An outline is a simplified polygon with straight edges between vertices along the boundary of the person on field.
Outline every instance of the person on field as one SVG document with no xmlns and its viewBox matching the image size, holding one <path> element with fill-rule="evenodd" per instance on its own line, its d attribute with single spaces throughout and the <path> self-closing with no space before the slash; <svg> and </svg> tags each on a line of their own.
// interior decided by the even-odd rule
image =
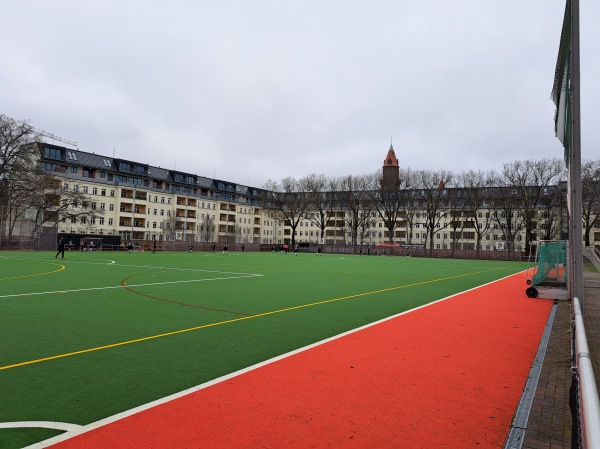
<svg viewBox="0 0 600 449">
<path fill-rule="evenodd" d="M 189 244 L 189 252 L 192 253 L 193 247 L 193 245 L 191 244 Z"/>
<path fill-rule="evenodd" d="M 318 246 L 317 251 L 317 255 L 320 256 L 321 256 L 321 253 L 322 251 L 320 246 Z"/>
<path fill-rule="evenodd" d="M 227 255 L 228 253 L 228 248 L 227 244 L 224 244 L 223 251 L 223 255 Z"/>
<path fill-rule="evenodd" d="M 62 258 L 64 258 L 64 254 L 65 246 L 63 239 L 64 238 L 60 238 L 58 242 L 58 250 L 55 256 L 56 259 L 59 254 L 63 255 L 62 256 Z"/>
<path fill-rule="evenodd" d="M 152 254 L 155 254 L 157 246 L 156 241 L 156 239 L 153 243 L 152 252 Z"/>
</svg>

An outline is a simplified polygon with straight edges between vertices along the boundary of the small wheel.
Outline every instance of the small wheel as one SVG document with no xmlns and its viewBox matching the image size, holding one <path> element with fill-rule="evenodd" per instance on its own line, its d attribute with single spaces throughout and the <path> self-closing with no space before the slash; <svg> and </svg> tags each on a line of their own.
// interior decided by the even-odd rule
<svg viewBox="0 0 600 449">
<path fill-rule="evenodd" d="M 530 287 L 526 289 L 526 293 L 527 297 L 531 298 L 535 298 L 538 296 L 538 292 L 536 288 L 532 287 Z"/>
<path fill-rule="evenodd" d="M 527 285 L 531 285 L 532 284 L 532 280 L 530 279 L 529 279 L 526 281 Z"/>
</svg>

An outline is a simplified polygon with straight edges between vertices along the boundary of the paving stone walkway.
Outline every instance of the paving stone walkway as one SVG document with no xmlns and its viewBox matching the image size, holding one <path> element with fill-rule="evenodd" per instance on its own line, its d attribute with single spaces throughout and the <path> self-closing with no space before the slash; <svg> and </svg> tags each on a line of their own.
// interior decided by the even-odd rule
<svg viewBox="0 0 600 449">
<path fill-rule="evenodd" d="M 572 447 L 572 420 L 569 402 L 569 392 L 571 384 L 571 301 L 559 301 L 538 384 L 522 448 L 527 449 L 568 449 Z M 600 385 L 600 273 L 584 272 L 584 283 L 583 313 L 587 339 L 597 385 Z"/>
</svg>

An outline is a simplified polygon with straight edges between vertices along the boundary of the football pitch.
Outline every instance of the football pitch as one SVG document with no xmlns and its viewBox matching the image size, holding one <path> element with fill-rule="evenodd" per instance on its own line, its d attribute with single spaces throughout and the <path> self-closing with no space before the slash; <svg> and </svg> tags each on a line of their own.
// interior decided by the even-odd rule
<svg viewBox="0 0 600 449">
<path fill-rule="evenodd" d="M 55 422 L 83 425 L 120 413 L 336 335 L 470 289 L 527 269 L 524 263 L 508 262 L 322 254 L 239 253 L 185 252 L 66 252 L 63 260 L 48 252 L 0 252 L 0 393 L 4 403 L 0 409 L 0 448 L 19 448 L 62 433 L 60 429 L 41 427 L 2 427 L 1 423 L 30 422 Z"/>
</svg>

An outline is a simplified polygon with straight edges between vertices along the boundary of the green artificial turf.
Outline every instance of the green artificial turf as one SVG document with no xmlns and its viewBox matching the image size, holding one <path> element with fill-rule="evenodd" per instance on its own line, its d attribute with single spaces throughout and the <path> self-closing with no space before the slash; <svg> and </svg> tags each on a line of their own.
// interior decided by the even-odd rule
<svg viewBox="0 0 600 449">
<path fill-rule="evenodd" d="M 23 421 L 56 421 L 79 424 L 90 423 L 355 328 L 526 269 L 525 263 L 367 256 L 261 253 L 186 253 L 67 252 L 65 259 L 54 259 L 54 253 L 1 252 L 0 257 L 0 394 L 4 401 L 0 411 L 0 422 Z M 30 445 L 31 432 L 0 429 L 0 448 L 3 443 Z"/>
</svg>

